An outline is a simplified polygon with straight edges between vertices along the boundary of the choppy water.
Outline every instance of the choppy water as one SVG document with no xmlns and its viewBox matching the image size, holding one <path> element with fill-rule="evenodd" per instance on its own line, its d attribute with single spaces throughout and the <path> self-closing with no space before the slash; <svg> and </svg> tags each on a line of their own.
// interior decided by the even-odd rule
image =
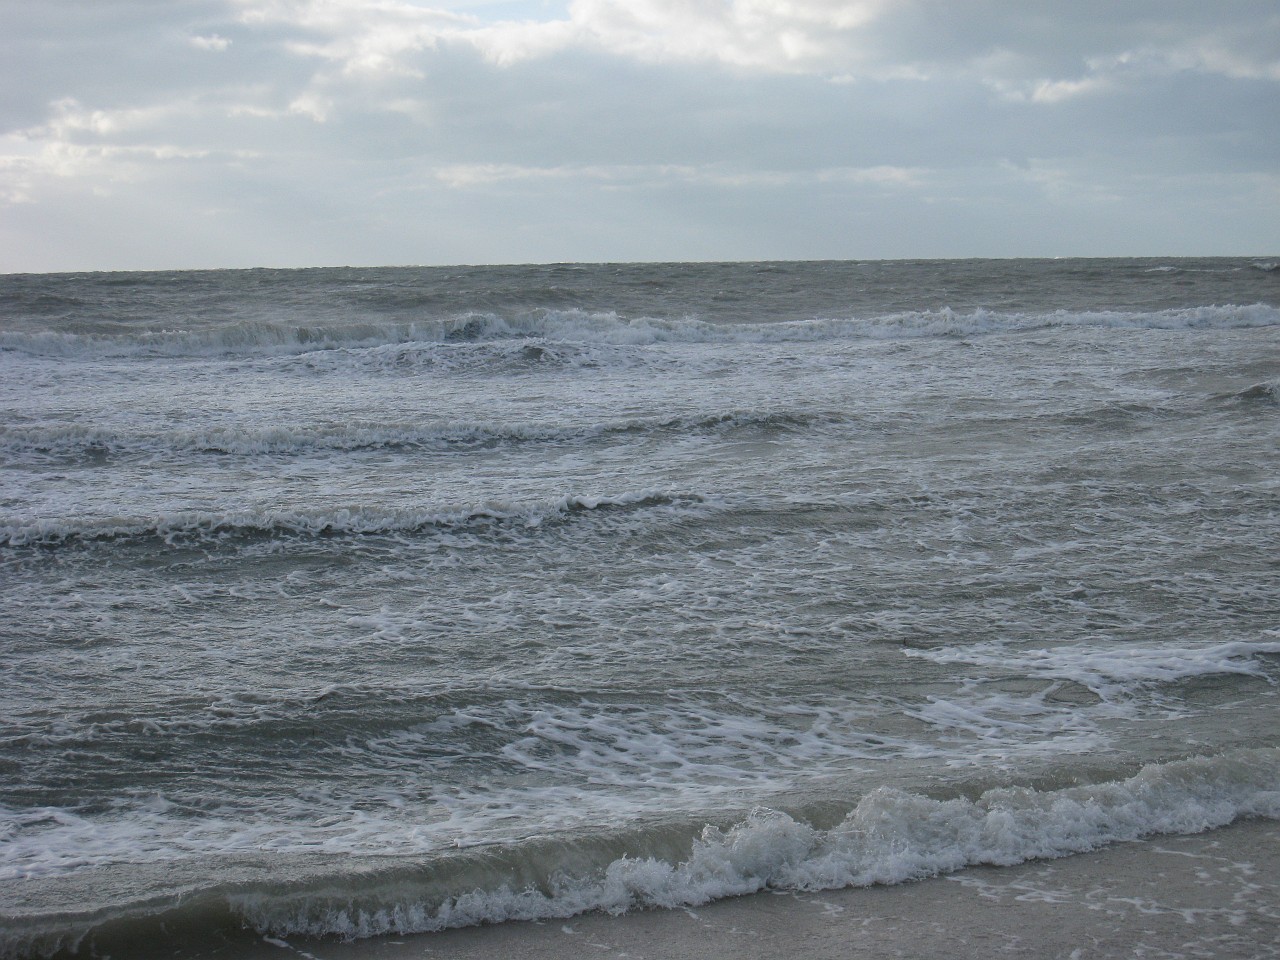
<svg viewBox="0 0 1280 960">
<path fill-rule="evenodd" d="M 905 879 L 974 862 L 1009 863 L 1155 832 L 1199 830 L 1247 814 L 1280 816 L 1280 483 L 1280 275 L 1271 261 L 1217 259 L 625 265 L 0 276 L 0 953 L 19 956 L 96 943 L 135 953 L 145 943 L 190 953 L 245 937 L 403 932 L 498 919 L 695 902 L 769 886 L 809 888 Z"/>
</svg>

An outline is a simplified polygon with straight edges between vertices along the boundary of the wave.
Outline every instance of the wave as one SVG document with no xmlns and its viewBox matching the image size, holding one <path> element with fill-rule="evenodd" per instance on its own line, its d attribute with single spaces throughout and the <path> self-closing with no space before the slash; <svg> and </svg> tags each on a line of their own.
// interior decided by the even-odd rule
<svg viewBox="0 0 1280 960">
<path fill-rule="evenodd" d="M 464 342 L 402 341 L 371 345 L 341 346 L 309 351 L 283 358 L 290 364 L 311 373 L 345 372 L 412 373 L 435 371 L 447 373 L 480 372 L 495 374 L 519 374 L 561 369 L 624 368 L 653 360 L 636 353 L 634 345 L 571 340 L 552 340 L 537 334 L 524 335 L 512 333 L 510 339 L 478 338 Z"/>
<path fill-rule="evenodd" d="M 513 919 L 551 919 L 597 909 L 619 914 L 635 908 L 692 906 L 767 889 L 811 891 L 917 880 L 977 864 L 1011 865 L 1035 858 L 1063 856 L 1153 834 L 1201 832 L 1247 815 L 1280 818 L 1280 750 L 1253 750 L 1226 757 L 1202 758 L 1148 766 L 1127 780 L 1048 791 L 1017 787 L 988 790 L 975 799 L 942 800 L 886 786 L 870 793 L 836 826 L 824 830 L 783 811 L 759 808 L 731 827 L 706 826 L 693 842 L 689 856 L 677 862 L 654 856 L 622 856 L 594 874 L 550 878 L 542 888 L 515 889 L 504 883 L 444 898 L 439 903 L 346 896 L 337 902 L 314 893 L 282 897 L 255 892 L 232 898 L 232 908 L 263 934 L 362 937 L 388 933 L 410 933 Z"/>
<path fill-rule="evenodd" d="M 46 520 L 19 520 L 0 527 L 0 546 L 49 548 L 77 543 L 135 541 L 160 541 L 171 545 L 211 541 L 413 535 L 433 531 L 477 532 L 498 527 L 515 531 L 537 529 L 545 524 L 596 511 L 693 506 L 704 501 L 697 495 L 648 490 L 609 496 L 568 495 L 542 504 L 495 503 L 452 510 L 401 510 L 379 511 L 358 509 L 277 511 L 181 512 L 157 518 Z"/>
<path fill-rule="evenodd" d="M 484 449 L 530 444 L 576 443 L 638 435 L 684 435 L 717 434 L 748 430 L 784 432 L 851 422 L 852 416 L 835 411 L 760 411 L 733 409 L 717 412 L 661 417 L 635 417 L 565 428 L 549 424 L 448 422 L 425 425 L 417 424 L 360 422 L 254 427 L 238 424 L 191 429 L 176 429 L 160 434 L 133 434 L 92 426 L 56 423 L 0 426 L 0 452 L 14 458 L 35 455 L 99 460 L 110 457 L 133 457 L 191 453 L 240 456 L 286 456 L 374 450 L 450 451 Z"/>
<path fill-rule="evenodd" d="M 18 959 L 80 948 L 87 940 L 98 953 L 129 952 L 121 946 L 163 940 L 171 953 L 176 937 L 238 936 L 246 924 L 261 938 L 403 935 L 485 923 L 565 918 L 596 909 L 616 914 L 639 908 L 691 906 L 766 890 L 811 891 L 912 881 L 976 865 L 1011 865 L 1035 858 L 1059 857 L 1153 835 L 1197 833 L 1248 816 L 1280 819 L 1280 749 L 1260 748 L 1149 765 L 1127 778 L 1062 788 L 1000 787 L 973 797 L 937 798 L 887 786 L 863 795 L 839 821 L 825 828 L 799 810 L 757 808 L 737 821 L 701 826 L 673 823 L 541 838 L 446 853 L 428 859 L 387 857 L 290 869 L 275 860 L 270 874 L 283 878 L 224 882 L 117 906 L 15 916 L 0 940 L 0 955 Z"/>
<path fill-rule="evenodd" d="M 321 849 L 355 858 L 395 849 L 400 856 L 428 856 L 469 837 L 500 841 L 652 819 L 657 811 L 721 810 L 756 799 L 789 797 L 815 783 L 856 783 L 864 789 L 897 761 L 908 760 L 920 779 L 947 781 L 945 771 L 963 763 L 974 769 L 1060 769 L 1111 745 L 1102 727 L 1166 711 L 1170 686 L 1243 677 L 1274 686 L 1280 632 L 1264 631 L 1260 641 L 1178 646 L 1096 644 L 1018 651 L 1005 644 L 986 644 L 972 654 L 949 647 L 927 652 L 935 663 L 981 665 L 981 681 L 970 678 L 954 689 L 894 701 L 891 710 L 926 727 L 888 728 L 872 717 L 861 698 L 838 696 L 802 706 L 784 698 L 735 699 L 670 691 L 657 702 L 614 689 L 586 695 L 556 685 L 486 684 L 463 693 L 399 680 L 329 684 L 274 697 L 235 690 L 140 715 L 108 706 L 37 723 L 8 737 L 9 749 L 84 756 L 116 743 L 165 740 L 199 752 L 210 733 L 226 748 L 262 753 L 287 763 L 298 740 L 324 730 L 349 782 L 372 787 L 239 802 L 237 813 L 180 806 L 148 793 L 117 803 L 107 817 L 44 808 L 0 813 L 0 880 L 59 876 L 91 866 L 169 862 L 176 857 L 241 855 L 267 849 L 286 856 Z M 432 785 L 418 801 L 399 799 L 390 807 L 373 800 L 389 775 L 417 778 L 429 768 Z M 343 617 L 356 627 L 395 628 L 384 611 Z M 591 660 L 597 649 L 577 643 L 574 656 Z M 448 771 L 458 762 L 467 774 L 456 781 Z M 96 764 L 81 759 L 81 772 L 91 776 Z"/>
<path fill-rule="evenodd" d="M 468 346 L 506 342 L 498 357 L 505 362 L 557 362 L 587 364 L 616 361 L 622 350 L 665 343 L 780 343 L 859 339 L 893 339 L 1017 332 L 1059 327 L 1088 327 L 1165 330 L 1254 328 L 1280 325 L 1280 308 L 1259 302 L 1251 305 L 1214 305 L 1150 311 L 1059 311 L 1026 313 L 979 310 L 964 312 L 943 309 L 846 318 L 820 318 L 772 323 L 711 322 L 695 318 L 624 317 L 616 313 L 575 310 L 544 310 L 518 316 L 478 313 L 412 323 L 361 323 L 306 326 L 241 321 L 199 330 L 144 328 L 113 334 L 53 330 L 0 332 L 0 349 L 32 355 L 69 358 L 134 357 L 308 356 L 317 367 L 332 367 L 342 362 L 323 355 L 332 351 L 353 351 L 347 363 L 409 368 L 458 362 Z M 579 345 L 576 353 L 565 344 Z"/>
<path fill-rule="evenodd" d="M 1271 405 L 1280 404 L 1280 379 L 1256 383 L 1249 387 L 1234 393 L 1217 395 L 1213 399 L 1233 405 Z"/>
<path fill-rule="evenodd" d="M 1280 655 L 1280 631 L 1263 631 L 1270 639 L 1266 641 L 1227 641 L 1213 644 L 1140 646 L 1134 643 L 1116 642 L 1083 643 L 1046 648 L 1036 647 L 1022 649 L 1007 641 L 992 641 L 964 647 L 946 647 L 929 650 L 903 649 L 906 656 L 942 664 L 965 664 L 1012 672 L 1019 676 L 1072 681 L 1104 697 L 1123 694 L 1138 687 L 1221 674 L 1265 676 L 1255 658 L 1259 654 Z"/>
</svg>

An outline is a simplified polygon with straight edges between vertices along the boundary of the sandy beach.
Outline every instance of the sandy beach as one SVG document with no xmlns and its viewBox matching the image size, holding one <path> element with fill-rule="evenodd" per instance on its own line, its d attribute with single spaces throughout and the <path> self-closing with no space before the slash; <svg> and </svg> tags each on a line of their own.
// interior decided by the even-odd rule
<svg viewBox="0 0 1280 960">
<path fill-rule="evenodd" d="M 649 911 L 619 916 L 587 915 L 560 922 L 502 924 L 421 936 L 348 943 L 274 941 L 262 956 L 296 956 L 325 960 L 409 959 L 486 960 L 496 957 L 554 960 L 581 957 L 675 960 L 679 958 L 840 958 L 945 957 L 955 960 L 1003 955 L 1084 960 L 1091 958 L 1259 958 L 1280 956 L 1280 822 L 1251 820 L 1195 836 L 1161 836 L 1057 860 L 1035 861 L 1011 867 L 978 867 L 922 882 L 808 894 L 767 893 L 717 902 L 693 909 Z"/>
</svg>

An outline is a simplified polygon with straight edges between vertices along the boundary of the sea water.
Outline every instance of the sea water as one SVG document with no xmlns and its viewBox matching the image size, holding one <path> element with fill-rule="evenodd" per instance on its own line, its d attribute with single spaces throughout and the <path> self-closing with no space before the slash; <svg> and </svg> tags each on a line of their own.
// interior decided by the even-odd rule
<svg viewBox="0 0 1280 960">
<path fill-rule="evenodd" d="M 26 275 L 0 277 L 0 955 L 22 957 L 78 949 L 195 954 L 212 945 L 300 935 L 358 937 L 495 921 L 697 903 L 764 888 L 807 889 L 899 881 L 964 866 L 1070 853 L 1152 833 L 1197 831 L 1247 815 L 1280 817 L 1280 273 L 1269 259 L 578 265 Z"/>
</svg>

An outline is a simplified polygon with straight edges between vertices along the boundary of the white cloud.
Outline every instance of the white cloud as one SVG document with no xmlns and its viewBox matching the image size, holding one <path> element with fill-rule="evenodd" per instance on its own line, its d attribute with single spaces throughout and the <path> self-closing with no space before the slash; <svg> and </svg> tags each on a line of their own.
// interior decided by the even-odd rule
<svg viewBox="0 0 1280 960">
<path fill-rule="evenodd" d="M 415 54 L 432 48 L 443 37 L 456 36 L 459 28 L 474 28 L 476 20 L 443 10 L 433 9 L 400 0 L 232 0 L 241 7 L 240 20 L 250 27 L 281 24 L 301 30 L 309 38 L 288 40 L 285 48 L 295 55 L 319 58 L 341 64 L 343 71 L 355 75 L 402 74 L 415 76 L 419 74 L 406 62 Z"/>
<path fill-rule="evenodd" d="M 1260 56 L 1245 48 L 1245 43 L 1233 43 L 1226 38 L 1210 36 L 1196 39 L 1174 48 L 1167 57 L 1172 66 L 1185 69 L 1194 69 L 1235 79 L 1280 81 L 1280 55 L 1273 51 L 1268 55 Z"/>
<path fill-rule="evenodd" d="M 1072 77 L 1048 78 L 1034 75 L 1037 67 L 1032 59 L 1003 50 L 975 61 L 972 68 L 998 95 L 1013 101 L 1052 104 L 1083 97 L 1100 95 L 1121 90 L 1136 83 L 1167 80 L 1179 74 L 1197 73 L 1237 80 L 1280 81 L 1280 58 L 1270 60 L 1252 54 L 1241 36 L 1230 40 L 1223 34 L 1196 37 L 1164 46 L 1147 45 L 1102 56 L 1082 57 L 1083 74 Z"/>
<path fill-rule="evenodd" d="M 198 49 L 216 52 L 222 52 L 227 50 L 231 45 L 231 41 L 217 34 L 213 34 L 208 36 L 203 36 L 197 35 L 190 38 L 189 43 Z"/>
<path fill-rule="evenodd" d="M 192 149 L 170 144 L 144 144 L 123 146 L 83 145 L 53 140 L 17 145 L 11 137 L 0 142 L 0 201 L 10 204 L 35 203 L 47 188 L 50 180 L 78 181 L 96 195 L 106 195 L 115 185 L 131 182 L 146 182 L 154 163 L 202 161 L 210 157 L 210 151 Z"/>
<path fill-rule="evenodd" d="M 39 174 L 39 158 L 33 155 L 33 146 L 20 137 L 9 135 L 0 138 L 0 204 L 9 205 L 35 203 L 34 181 Z"/>
<path fill-rule="evenodd" d="M 293 55 L 335 64 L 343 76 L 357 80 L 398 77 L 423 80 L 426 58 L 443 47 L 474 49 L 495 65 L 507 66 L 577 50 L 651 64 L 705 64 L 765 74 L 822 76 L 842 83 L 903 79 L 946 82 L 960 77 L 977 78 L 1005 98 L 1047 104 L 1108 92 L 1124 79 L 1191 70 L 1241 79 L 1280 80 L 1280 60 L 1273 46 L 1256 38 L 1280 34 L 1280 17 L 1249 25 L 1184 14 L 1177 7 L 1142 4 L 1116 9 L 1114 29 L 1102 35 L 1083 14 L 1028 2 L 1012 8 L 986 1 L 964 9 L 946 0 L 571 0 L 563 18 L 488 20 L 472 13 L 484 4 L 462 4 L 466 13 L 408 0 L 233 0 L 246 27 L 285 29 L 283 47 Z"/>
<path fill-rule="evenodd" d="M 257 154 L 251 150 L 217 149 L 166 140 L 177 131 L 169 129 L 176 118 L 190 119 L 202 113 L 198 106 L 190 102 L 109 110 L 88 108 L 72 97 L 53 102 L 48 122 L 0 136 L 0 203 L 37 203 L 52 181 L 67 181 L 80 184 L 93 193 L 105 196 L 115 185 L 131 182 L 147 183 L 157 163 L 211 161 L 219 165 L 229 160 L 241 161 Z"/>
<path fill-rule="evenodd" d="M 887 5 L 883 0 L 697 0 L 577 0 L 570 6 L 570 19 L 578 39 L 609 52 L 653 62 L 684 61 L 716 62 L 736 67 L 783 72 L 824 72 L 843 69 L 860 58 L 857 31 L 879 15 Z"/>
<path fill-rule="evenodd" d="M 1238 21 L 1164 3 L 1141 2 L 1115 9 L 1113 28 L 1100 32 L 1098 15 L 1030 0 L 1015 7 L 987 1 L 963 8 L 945 0 L 571 0 L 562 17 L 503 20 L 479 16 L 486 4 L 396 0 L 233 0 L 244 26 L 285 31 L 279 44 L 292 55 L 337 67 L 337 74 L 319 67 L 307 95 L 295 94 L 295 107 L 319 119 L 330 114 L 314 102 L 335 96 L 334 84 L 426 80 L 436 52 L 471 48 L 500 68 L 578 51 L 653 65 L 707 65 L 763 75 L 811 75 L 846 84 L 908 80 L 920 83 L 977 80 L 1006 100 L 1047 106 L 1088 97 L 1102 97 L 1146 78 L 1193 71 L 1237 79 L 1280 80 L 1280 61 L 1274 46 L 1257 38 L 1280 34 L 1280 17 L 1250 24 L 1246 13 Z"/>
<path fill-rule="evenodd" d="M 578 25 L 572 20 L 545 21 L 502 21 L 467 31 L 456 31 L 450 38 L 473 45 L 490 61 L 501 66 L 509 66 L 523 60 L 551 56 L 580 42 L 582 35 Z"/>
<path fill-rule="evenodd" d="M 453 189 L 468 189 L 500 183 L 557 180 L 635 186 L 670 184 L 698 185 L 729 189 L 750 189 L 764 187 L 792 187 L 819 184 L 864 184 L 885 187 L 917 187 L 928 179 L 928 170 L 883 166 L 868 168 L 839 167 L 808 170 L 769 170 L 738 168 L 725 164 L 612 164 L 541 166 L 482 163 L 441 165 L 433 169 L 432 176 Z"/>
<path fill-rule="evenodd" d="M 294 98 L 290 103 L 288 109 L 289 113 L 306 117 L 318 123 L 326 123 L 333 108 L 333 102 L 317 93 L 312 91 L 308 91 Z"/>
<path fill-rule="evenodd" d="M 248 25 L 287 24 L 327 37 L 322 40 L 295 41 L 288 46 L 294 53 L 337 61 L 349 73 L 415 73 L 409 63 L 413 56 L 442 42 L 471 44 L 494 63 L 506 65 L 576 47 L 651 62 L 707 62 L 775 72 L 826 72 L 845 69 L 861 58 L 857 32 L 887 9 L 890 0 L 573 0 L 566 19 L 492 21 L 399 0 L 239 0 L 242 21 Z"/>
</svg>

